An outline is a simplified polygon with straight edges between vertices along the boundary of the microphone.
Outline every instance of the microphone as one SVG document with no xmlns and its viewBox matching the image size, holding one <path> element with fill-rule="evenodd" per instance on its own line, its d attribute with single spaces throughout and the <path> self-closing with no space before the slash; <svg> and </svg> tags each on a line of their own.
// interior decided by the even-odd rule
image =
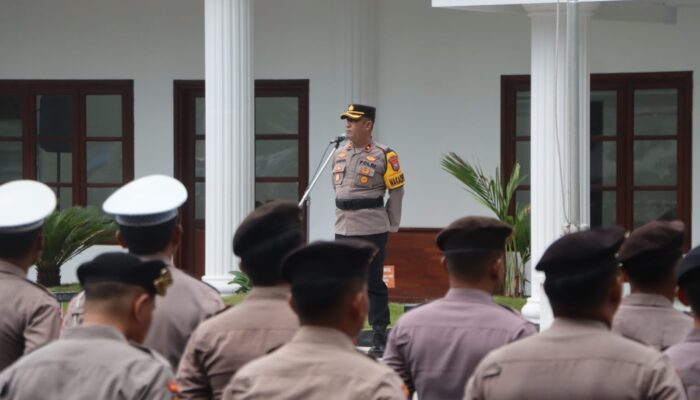
<svg viewBox="0 0 700 400">
<path fill-rule="evenodd" d="M 346 136 L 345 135 L 342 135 L 338 136 L 329 142 L 332 144 L 336 144 L 336 145 L 346 140 Z"/>
</svg>

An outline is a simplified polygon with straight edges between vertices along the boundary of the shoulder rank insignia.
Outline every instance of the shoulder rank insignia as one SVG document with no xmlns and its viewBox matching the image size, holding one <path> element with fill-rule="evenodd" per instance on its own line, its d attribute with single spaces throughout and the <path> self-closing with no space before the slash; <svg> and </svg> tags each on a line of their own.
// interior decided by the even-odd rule
<svg viewBox="0 0 700 400">
<path fill-rule="evenodd" d="M 390 150 L 385 153 L 387 162 L 387 166 L 386 171 L 384 175 L 385 186 L 389 189 L 396 189 L 404 186 L 405 182 L 404 174 L 400 167 L 398 156 L 395 151 Z"/>
</svg>

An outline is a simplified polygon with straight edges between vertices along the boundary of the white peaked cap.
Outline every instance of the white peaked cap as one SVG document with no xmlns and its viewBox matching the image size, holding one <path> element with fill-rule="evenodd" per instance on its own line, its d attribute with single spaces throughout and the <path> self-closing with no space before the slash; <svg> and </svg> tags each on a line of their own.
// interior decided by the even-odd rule
<svg viewBox="0 0 700 400">
<path fill-rule="evenodd" d="M 124 226 L 153 226 L 171 220 L 177 216 L 177 210 L 187 199 L 188 195 L 185 187 L 179 180 L 163 175 L 151 175 L 133 180 L 120 188 L 107 198 L 103 205 L 103 211 L 114 216 L 117 223 Z"/>
<path fill-rule="evenodd" d="M 30 231 L 39 227 L 43 224 L 44 219 L 55 210 L 57 202 L 55 194 L 52 189 L 43 183 L 31 180 L 17 180 L 0 185 L 0 232 L 12 233 L 14 232 L 18 233 Z"/>
</svg>

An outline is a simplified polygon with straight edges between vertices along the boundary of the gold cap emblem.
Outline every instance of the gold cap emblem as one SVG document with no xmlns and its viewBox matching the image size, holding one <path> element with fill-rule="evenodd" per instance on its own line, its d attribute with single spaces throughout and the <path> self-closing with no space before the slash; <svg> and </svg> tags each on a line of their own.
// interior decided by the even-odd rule
<svg viewBox="0 0 700 400">
<path fill-rule="evenodd" d="M 162 268 L 160 272 L 160 276 L 153 281 L 153 285 L 158 295 L 163 296 L 166 294 L 167 290 L 173 283 L 172 276 L 168 268 Z"/>
</svg>

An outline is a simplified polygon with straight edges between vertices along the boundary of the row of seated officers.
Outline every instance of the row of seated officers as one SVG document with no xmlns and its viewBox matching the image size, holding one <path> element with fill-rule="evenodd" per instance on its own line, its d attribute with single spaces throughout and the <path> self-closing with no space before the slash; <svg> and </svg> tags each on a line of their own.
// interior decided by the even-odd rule
<svg viewBox="0 0 700 400">
<path fill-rule="evenodd" d="M 172 261 L 182 236 L 176 213 L 188 196 L 180 182 L 166 176 L 149 176 L 126 184 L 105 201 L 103 210 L 113 215 L 118 226 L 117 239 L 130 253 L 104 253 L 78 267 L 77 275 L 84 290 L 71 301 L 61 329 L 60 307 L 49 293 L 25 277 L 42 249 L 42 223 L 57 204 L 52 190 L 37 181 L 14 181 L 0 187 L 0 399 L 405 399 L 417 394 L 419 399 L 700 399 L 700 247 L 683 256 L 683 223 L 654 221 L 632 232 L 627 239 L 619 226 L 567 234 L 550 245 L 535 267 L 546 276 L 544 287 L 555 317 L 553 325 L 541 333 L 516 311 L 493 303 L 491 296 L 504 278 L 504 246 L 513 234 L 511 227 L 493 218 L 469 216 L 456 220 L 436 237 L 451 284 L 446 296 L 404 314 L 391 331 L 383 359 L 376 360 L 356 351 L 354 340 L 365 321 L 368 309 L 366 271 L 378 248 L 368 243 L 350 240 L 322 241 L 304 245 L 300 209 L 292 202 L 271 202 L 256 209 L 240 224 L 233 238 L 233 251 L 241 259 L 241 269 L 251 278 L 253 289 L 242 303 L 226 310 L 215 290 L 177 270 Z M 675 292 L 695 312 L 693 318 L 672 308 Z M 623 279 L 630 281 L 632 294 L 622 300 Z"/>
</svg>

